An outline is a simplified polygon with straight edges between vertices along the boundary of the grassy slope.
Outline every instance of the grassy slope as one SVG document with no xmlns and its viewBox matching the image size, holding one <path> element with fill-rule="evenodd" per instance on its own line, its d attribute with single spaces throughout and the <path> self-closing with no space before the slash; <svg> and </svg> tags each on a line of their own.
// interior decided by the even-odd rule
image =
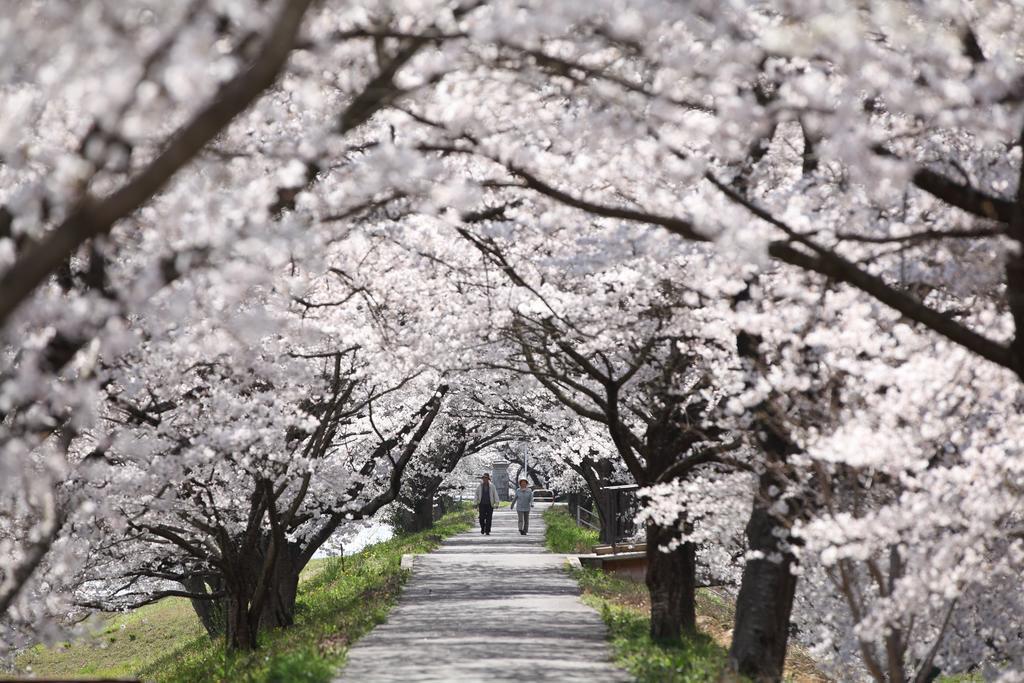
<svg viewBox="0 0 1024 683">
<path fill-rule="evenodd" d="M 725 665 L 735 609 L 730 599 L 708 589 L 700 589 L 697 594 L 697 621 L 702 633 L 692 639 L 684 637 L 676 647 L 652 643 L 649 637 L 649 597 L 644 584 L 610 575 L 593 568 L 573 571 L 584 593 L 583 600 L 600 611 L 607 625 L 615 659 L 642 683 L 690 683 L 719 680 Z M 545 512 L 548 546 L 555 552 L 588 552 L 597 534 L 577 527 L 564 508 L 554 507 Z M 812 660 L 798 648 L 792 648 L 787 660 L 787 680 L 797 683 L 815 683 L 827 680 L 816 669 Z"/>
<path fill-rule="evenodd" d="M 552 552 L 561 553 L 588 553 L 592 551 L 592 547 L 599 543 L 599 533 L 595 531 L 579 527 L 565 508 L 554 506 L 545 511 L 544 516 L 546 527 L 545 540 L 548 547 Z"/>
<path fill-rule="evenodd" d="M 16 662 L 20 668 L 39 676 L 62 677 L 130 677 L 142 669 L 161 653 L 203 636 L 204 631 L 186 599 L 170 598 L 122 615 L 106 615 L 96 619 L 94 635 L 50 648 L 37 647 L 19 657 Z"/>
<path fill-rule="evenodd" d="M 399 565 L 402 554 L 429 552 L 445 537 L 469 529 L 474 513 L 466 509 L 446 516 L 430 531 L 393 538 L 347 558 L 333 558 L 312 562 L 300 586 L 295 627 L 263 633 L 257 654 L 226 655 L 220 642 L 210 641 L 185 599 L 168 599 L 123 615 L 105 617 L 96 635 L 49 648 L 38 647 L 18 657 L 18 667 L 39 677 L 135 677 L 156 681 L 328 681 L 344 660 L 348 645 L 382 622 L 394 603 L 406 576 Z"/>
</svg>

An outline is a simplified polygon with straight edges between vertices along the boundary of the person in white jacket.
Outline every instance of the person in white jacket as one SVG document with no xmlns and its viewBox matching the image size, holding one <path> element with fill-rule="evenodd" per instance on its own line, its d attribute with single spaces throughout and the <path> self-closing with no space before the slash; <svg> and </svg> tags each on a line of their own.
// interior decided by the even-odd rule
<svg viewBox="0 0 1024 683">
<path fill-rule="evenodd" d="M 481 480 L 481 484 L 476 488 L 474 499 L 479 511 L 479 519 L 481 534 L 490 535 L 494 507 L 496 507 L 499 501 L 496 487 L 491 483 L 489 474 L 483 474 Z"/>
</svg>

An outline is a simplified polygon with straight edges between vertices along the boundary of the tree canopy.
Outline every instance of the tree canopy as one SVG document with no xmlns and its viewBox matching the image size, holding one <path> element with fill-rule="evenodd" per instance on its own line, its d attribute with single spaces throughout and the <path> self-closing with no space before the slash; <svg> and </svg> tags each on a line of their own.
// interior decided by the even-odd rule
<svg viewBox="0 0 1024 683">
<path fill-rule="evenodd" d="M 730 664 L 746 675 L 777 680 L 789 637 L 813 644 L 821 666 L 880 681 L 930 681 L 941 672 L 971 672 L 1011 681 L 1024 667 L 1021 600 L 1024 404 L 1024 146 L 1024 9 L 1011 2 L 608 0 L 279 0 L 63 0 L 11 4 L 0 20 L 0 626 L 10 647 L 58 634 L 77 609 L 120 609 L 171 594 L 190 597 L 211 633 L 226 631 L 232 647 L 254 648 L 259 627 L 289 626 L 298 571 L 340 526 L 394 504 L 430 509 L 439 486 L 466 458 L 510 446 L 533 454 L 553 486 L 598 489 L 610 483 L 639 483 L 649 550 L 653 635 L 669 638 L 694 627 L 693 590 L 707 575 L 732 584 L 738 601 Z"/>
</svg>

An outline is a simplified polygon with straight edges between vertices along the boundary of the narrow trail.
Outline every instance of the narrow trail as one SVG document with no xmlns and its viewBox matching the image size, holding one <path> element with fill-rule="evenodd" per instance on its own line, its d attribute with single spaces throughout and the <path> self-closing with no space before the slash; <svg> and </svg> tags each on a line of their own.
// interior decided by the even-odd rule
<svg viewBox="0 0 1024 683">
<path fill-rule="evenodd" d="M 631 677 L 611 664 L 605 626 L 598 613 L 580 601 L 577 583 L 562 569 L 566 556 L 549 553 L 544 546 L 544 523 L 540 516 L 546 506 L 538 505 L 531 515 L 529 536 L 518 534 L 516 515 L 507 509 L 495 510 L 491 536 L 481 535 L 478 528 L 446 540 L 437 551 L 415 557 L 413 573 L 389 619 L 352 647 L 346 666 L 334 683 L 375 683 L 435 681 L 547 681 L 595 683 L 629 681 Z"/>
</svg>

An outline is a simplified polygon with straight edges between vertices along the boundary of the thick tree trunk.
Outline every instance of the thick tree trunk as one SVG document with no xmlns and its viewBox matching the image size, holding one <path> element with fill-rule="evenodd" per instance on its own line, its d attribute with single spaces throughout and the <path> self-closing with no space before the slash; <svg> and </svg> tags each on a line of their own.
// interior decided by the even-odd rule
<svg viewBox="0 0 1024 683">
<path fill-rule="evenodd" d="M 749 559 L 745 565 L 737 603 L 735 626 L 729 657 L 731 669 L 758 682 L 781 681 L 787 645 L 790 618 L 797 581 L 792 569 L 795 559 L 785 548 L 780 548 L 780 533 L 783 525 L 768 509 L 767 488 L 775 483 L 773 477 L 762 475 L 759 495 L 746 528 L 749 549 L 762 555 L 764 559 Z"/>
<path fill-rule="evenodd" d="M 683 543 L 669 553 L 658 549 L 668 544 L 676 532 L 648 523 L 646 536 L 648 565 L 645 580 L 651 599 L 651 639 L 678 644 L 683 632 L 692 633 L 696 632 L 696 612 L 695 601 L 696 579 L 696 565 L 695 546 L 690 543 Z"/>
<path fill-rule="evenodd" d="M 251 594 L 247 586 L 241 586 L 233 590 L 229 589 L 228 596 L 226 600 L 227 628 L 225 635 L 225 643 L 228 650 L 248 651 L 255 650 L 258 644 L 258 618 L 253 618 L 250 613 Z"/>
<path fill-rule="evenodd" d="M 189 601 L 211 639 L 219 638 L 224 635 L 227 621 L 226 602 L 224 598 L 214 599 L 193 599 Z M 215 593 L 224 590 L 224 582 L 220 577 L 212 576 L 194 576 L 181 581 L 184 588 L 191 593 Z"/>
<path fill-rule="evenodd" d="M 407 493 L 399 498 L 400 502 L 411 511 L 407 514 L 402 513 L 397 521 L 402 530 L 408 532 L 418 532 L 432 528 L 434 523 L 433 509 L 435 497 L 444 479 L 442 476 L 431 476 L 417 475 L 407 483 Z"/>
<path fill-rule="evenodd" d="M 279 628 L 292 626 L 294 622 L 299 575 L 303 567 L 300 564 L 301 547 L 297 544 L 287 542 L 277 554 L 267 596 L 264 603 L 259 624 L 261 628 Z"/>
<path fill-rule="evenodd" d="M 291 627 L 294 623 L 298 581 L 301 570 L 301 545 L 285 542 L 277 552 L 262 607 L 258 614 L 254 612 L 256 597 L 254 593 L 260 578 L 269 544 L 268 538 L 262 549 L 254 553 L 247 560 L 241 561 L 230 579 L 224 581 L 225 598 L 222 602 L 226 629 L 222 632 L 228 649 L 241 650 L 251 650 L 257 648 L 259 629 Z"/>
<path fill-rule="evenodd" d="M 298 581 L 302 567 L 298 563 L 299 546 L 289 545 L 284 552 L 279 554 L 258 624 L 258 628 L 275 628 L 288 627 L 294 625 Z M 191 600 L 193 608 L 211 638 L 226 637 L 230 642 L 237 637 L 230 629 L 238 627 L 237 615 L 232 623 L 228 614 L 229 609 L 237 609 L 244 598 L 230 593 L 226 597 L 216 600 Z M 185 585 L 191 592 L 207 592 L 201 578 Z M 211 591 L 227 590 L 223 580 L 207 578 Z M 254 562 L 254 567 L 250 568 L 253 573 L 247 580 L 247 585 L 255 585 L 258 579 L 255 574 L 262 566 L 262 557 L 258 563 Z M 235 624 L 229 628 L 229 623 Z"/>
<path fill-rule="evenodd" d="M 419 498 L 415 501 L 412 507 L 413 514 L 409 530 L 415 532 L 426 530 L 432 528 L 434 523 L 433 514 L 433 495 Z"/>
</svg>

